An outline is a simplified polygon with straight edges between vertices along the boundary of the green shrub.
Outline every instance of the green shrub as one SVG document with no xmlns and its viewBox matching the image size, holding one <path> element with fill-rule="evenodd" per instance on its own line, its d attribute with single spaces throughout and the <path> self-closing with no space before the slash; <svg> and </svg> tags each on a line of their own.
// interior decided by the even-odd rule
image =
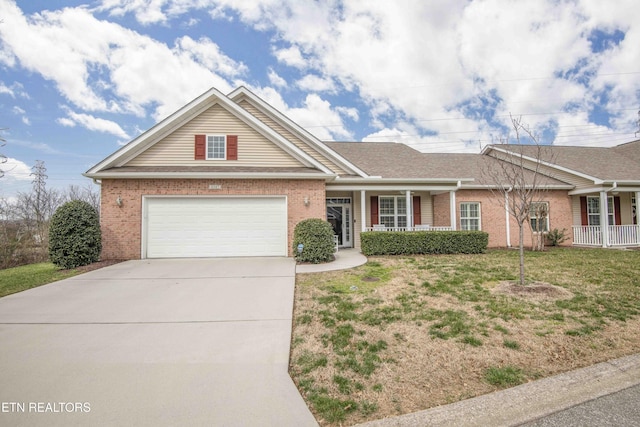
<svg viewBox="0 0 640 427">
<path fill-rule="evenodd" d="M 335 248 L 333 237 L 334 233 L 332 226 L 326 221 L 315 218 L 311 218 L 300 221 L 296 226 L 294 231 L 293 250 L 296 260 L 300 262 L 319 263 L 328 262 L 332 261 Z M 298 245 L 303 244 L 303 249 L 301 253 L 298 252 Z"/>
<path fill-rule="evenodd" d="M 56 210 L 51 220 L 49 234 L 49 258 L 55 265 L 65 269 L 76 268 L 99 260 L 101 249 L 101 233 L 98 212 L 88 203 L 83 201 L 75 200 L 66 203 Z"/>
<path fill-rule="evenodd" d="M 375 255 L 447 254 L 463 253 L 468 254 L 485 252 L 488 245 L 488 233 L 479 231 L 425 231 L 403 232 L 385 232 L 373 231 L 361 233 L 361 249 L 363 254 L 368 256 Z"/>
<path fill-rule="evenodd" d="M 564 228 L 560 230 L 556 228 L 556 229 L 551 230 L 547 235 L 547 239 L 548 239 L 551 246 L 558 246 L 567 240 L 569 239 L 566 235 L 567 230 Z"/>
</svg>

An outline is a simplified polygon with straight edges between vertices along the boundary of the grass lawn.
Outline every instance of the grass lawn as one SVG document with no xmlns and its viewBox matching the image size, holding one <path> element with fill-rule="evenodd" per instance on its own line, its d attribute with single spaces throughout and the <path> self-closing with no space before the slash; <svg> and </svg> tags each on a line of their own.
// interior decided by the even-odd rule
<svg viewBox="0 0 640 427">
<path fill-rule="evenodd" d="M 0 270 L 0 297 L 67 278 L 79 274 L 79 271 L 73 270 L 62 270 L 51 263 L 38 263 L 23 266 Z"/>
<path fill-rule="evenodd" d="M 4 296 L 57 281 L 120 262 L 119 260 L 110 260 L 106 261 L 100 261 L 74 269 L 66 270 L 61 269 L 50 263 L 38 263 L 12 268 L 0 270 L 0 297 Z"/>
<path fill-rule="evenodd" d="M 511 285 L 518 275 L 517 250 L 492 250 L 485 254 L 396 257 L 370 257 L 367 264 L 353 270 L 297 275 L 290 373 L 321 425 L 346 425 L 420 410 L 457 401 L 640 351 L 640 251 L 563 248 L 553 248 L 545 252 L 527 252 L 526 257 L 527 276 L 531 283 L 525 288 Z"/>
</svg>

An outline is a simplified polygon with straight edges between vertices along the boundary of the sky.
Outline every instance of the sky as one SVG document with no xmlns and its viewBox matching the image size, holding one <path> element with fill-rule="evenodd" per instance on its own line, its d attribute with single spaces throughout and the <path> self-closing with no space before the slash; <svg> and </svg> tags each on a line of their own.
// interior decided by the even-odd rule
<svg viewBox="0 0 640 427">
<path fill-rule="evenodd" d="M 543 144 L 598 146 L 611 146 L 637 139 L 640 90 L 640 8 L 635 0 L 393 0 L 0 0 L 0 136 L 6 141 L 0 152 L 7 158 L 0 181 L 0 199 L 31 190 L 32 168 L 38 159 L 45 162 L 48 188 L 93 185 L 81 173 L 213 86 L 226 94 L 242 84 L 323 141 L 398 141 L 424 152 L 479 152 L 482 146 L 503 140 L 510 132 L 510 116 L 522 118 Z"/>
</svg>

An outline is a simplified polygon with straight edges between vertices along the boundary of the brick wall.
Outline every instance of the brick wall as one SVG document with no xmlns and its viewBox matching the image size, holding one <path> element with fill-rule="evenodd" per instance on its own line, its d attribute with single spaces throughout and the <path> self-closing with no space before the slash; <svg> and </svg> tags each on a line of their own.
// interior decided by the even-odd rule
<svg viewBox="0 0 640 427">
<path fill-rule="evenodd" d="M 154 195 L 190 195 L 213 196 L 236 195 L 272 195 L 287 196 L 288 228 L 288 249 L 290 257 L 295 225 L 301 220 L 307 218 L 326 218 L 325 198 L 325 182 L 321 180 L 225 180 L 199 179 L 103 179 L 101 191 L 101 222 L 103 247 L 101 259 L 139 259 L 141 255 L 142 197 Z M 220 190 L 213 190 L 208 187 L 216 184 L 221 186 Z M 117 206 L 116 200 L 119 196 L 122 200 L 122 207 Z M 305 206 L 304 197 L 309 197 L 309 206 Z"/>
<path fill-rule="evenodd" d="M 489 233 L 489 247 L 507 247 L 505 208 L 501 206 L 496 197 L 486 190 L 458 190 L 456 194 L 456 228 L 460 229 L 460 203 L 467 202 L 479 202 L 481 207 L 481 229 Z M 571 237 L 572 215 L 571 197 L 564 191 L 549 191 L 544 194 L 541 200 L 549 202 L 549 221 L 550 229 L 561 229 L 565 228 L 567 237 Z M 450 226 L 449 211 L 449 194 L 445 193 L 433 196 L 434 216 L 434 226 Z M 510 215 L 509 219 L 510 229 L 510 244 L 514 247 L 518 247 L 518 225 Z M 524 240 L 525 246 L 531 246 L 532 240 L 531 230 L 525 223 L 524 234 Z M 567 240 L 562 245 L 571 245 L 573 241 Z"/>
</svg>

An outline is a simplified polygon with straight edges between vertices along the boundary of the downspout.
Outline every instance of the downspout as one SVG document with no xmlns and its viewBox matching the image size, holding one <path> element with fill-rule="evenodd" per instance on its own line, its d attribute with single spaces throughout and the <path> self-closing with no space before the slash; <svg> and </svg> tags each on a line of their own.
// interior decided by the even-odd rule
<svg viewBox="0 0 640 427">
<path fill-rule="evenodd" d="M 510 229 L 509 206 L 509 193 L 513 190 L 513 186 L 510 186 L 505 192 L 505 215 L 506 237 L 506 243 L 508 248 L 512 247 L 511 243 L 510 234 Z"/>
</svg>

